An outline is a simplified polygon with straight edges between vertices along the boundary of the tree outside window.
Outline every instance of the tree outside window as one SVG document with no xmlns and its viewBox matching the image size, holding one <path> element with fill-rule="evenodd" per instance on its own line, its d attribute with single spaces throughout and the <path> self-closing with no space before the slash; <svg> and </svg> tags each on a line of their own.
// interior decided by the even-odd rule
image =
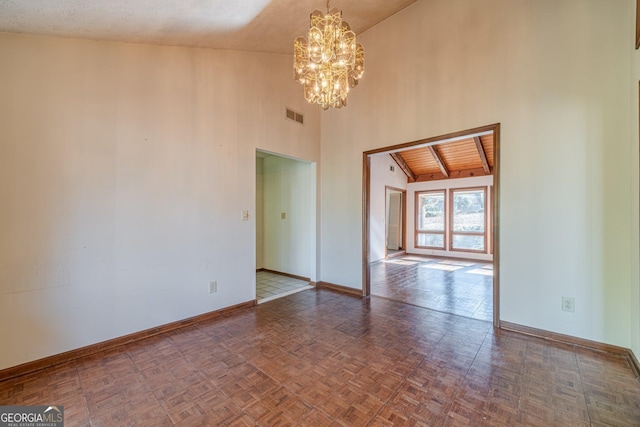
<svg viewBox="0 0 640 427">
<path fill-rule="evenodd" d="M 452 203 L 451 224 L 451 250 L 462 250 L 484 252 L 486 251 L 486 212 L 485 208 L 486 196 L 486 188 L 477 188 L 473 189 L 451 190 Z"/>
<path fill-rule="evenodd" d="M 445 190 L 421 192 L 416 193 L 416 247 L 443 249 L 445 248 L 446 204 L 445 201 Z"/>
</svg>

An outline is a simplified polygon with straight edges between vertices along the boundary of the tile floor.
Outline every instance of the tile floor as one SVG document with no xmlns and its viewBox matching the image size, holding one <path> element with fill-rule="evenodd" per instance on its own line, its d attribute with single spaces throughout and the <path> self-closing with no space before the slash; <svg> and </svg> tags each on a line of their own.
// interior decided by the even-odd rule
<svg viewBox="0 0 640 427">
<path fill-rule="evenodd" d="M 640 426 L 640 385 L 625 359 L 494 329 L 489 322 L 462 317 L 375 297 L 362 299 L 319 288 L 291 295 L 213 319 L 29 375 L 0 382 L 0 405 L 62 405 L 65 411 L 65 426 L 310 426 L 314 427 L 405 426 L 530 426 L 557 427 L 598 426 Z"/>
<path fill-rule="evenodd" d="M 371 265 L 371 294 L 440 311 L 481 320 L 492 321 L 493 317 L 493 268 L 492 263 L 441 258 L 433 258 L 417 255 L 408 255 L 376 262 Z"/>
<path fill-rule="evenodd" d="M 301 291 L 314 288 L 308 281 L 297 279 L 271 272 L 265 271 L 258 271 L 256 274 L 256 296 L 258 303 L 262 303 Z"/>
</svg>

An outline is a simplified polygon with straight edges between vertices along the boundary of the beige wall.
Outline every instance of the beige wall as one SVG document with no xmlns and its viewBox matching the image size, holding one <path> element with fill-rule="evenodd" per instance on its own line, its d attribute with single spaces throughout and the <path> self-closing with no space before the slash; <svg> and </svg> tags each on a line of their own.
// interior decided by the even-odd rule
<svg viewBox="0 0 640 427">
<path fill-rule="evenodd" d="M 300 88 L 291 78 L 291 57 L 278 55 L 86 41 L 6 34 L 0 34 L 0 341 L 0 369 L 249 300 L 255 299 L 255 155 L 256 147 L 311 161 L 319 161 L 319 112 L 305 102 Z M 284 119 L 285 105 L 305 114 L 305 127 Z M 208 283 L 217 279 L 218 292 L 208 295 Z M 241 222 L 241 210 L 250 210 L 250 221 Z"/>
<path fill-rule="evenodd" d="M 501 295 L 501 320 L 626 347 L 638 349 L 637 213 L 638 143 L 629 133 L 638 123 L 629 116 L 631 31 L 628 24 L 632 1 L 574 0 L 486 0 L 481 2 L 461 0 L 421 0 L 358 37 L 366 50 L 366 71 L 360 85 L 351 92 L 347 109 L 322 112 L 322 195 L 331 194 L 332 204 L 344 207 L 339 212 L 330 208 L 322 197 L 321 271 L 323 281 L 361 288 L 361 164 L 364 151 L 501 122 Z M 561 312 L 561 296 L 575 297 L 576 313 Z"/>
</svg>

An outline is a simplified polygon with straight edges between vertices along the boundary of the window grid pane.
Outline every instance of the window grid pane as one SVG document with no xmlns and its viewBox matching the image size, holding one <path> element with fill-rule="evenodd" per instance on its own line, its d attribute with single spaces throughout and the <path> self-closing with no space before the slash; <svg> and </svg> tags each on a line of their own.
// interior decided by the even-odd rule
<svg viewBox="0 0 640 427">
<path fill-rule="evenodd" d="M 483 188 L 482 190 L 476 190 L 452 191 L 453 202 L 452 205 L 453 209 L 452 228 L 453 232 L 475 232 L 484 233 L 485 229 L 485 192 Z"/>
<path fill-rule="evenodd" d="M 480 251 L 484 252 L 485 248 L 484 241 L 485 243 L 484 235 L 467 235 L 453 234 L 451 243 L 452 249 L 466 250 L 475 251 Z"/>
<path fill-rule="evenodd" d="M 445 246 L 444 241 L 444 233 L 437 234 L 433 233 L 417 233 L 417 239 L 416 246 L 421 247 L 426 247 L 439 248 L 444 249 Z"/>
<path fill-rule="evenodd" d="M 441 192 L 418 193 L 417 214 L 418 221 L 417 228 L 420 231 L 434 231 L 445 232 L 445 196 L 444 191 Z"/>
</svg>

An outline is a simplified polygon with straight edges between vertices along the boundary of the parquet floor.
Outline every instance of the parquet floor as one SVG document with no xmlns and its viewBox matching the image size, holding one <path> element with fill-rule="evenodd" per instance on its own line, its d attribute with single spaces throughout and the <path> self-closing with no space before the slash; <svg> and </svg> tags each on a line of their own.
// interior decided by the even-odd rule
<svg viewBox="0 0 640 427">
<path fill-rule="evenodd" d="M 362 299 L 326 290 L 307 290 L 208 321 L 27 376 L 0 382 L 0 405 L 64 405 L 67 426 L 345 426 L 640 426 L 640 384 L 624 360 L 599 353 L 576 349 L 513 333 L 495 331 L 489 322 L 457 316 L 376 297 Z"/>
<path fill-rule="evenodd" d="M 493 321 L 493 266 L 491 262 L 428 257 L 417 255 L 406 255 L 373 263 L 370 268 L 371 286 L 371 294 L 440 311 L 481 320 Z"/>
</svg>

